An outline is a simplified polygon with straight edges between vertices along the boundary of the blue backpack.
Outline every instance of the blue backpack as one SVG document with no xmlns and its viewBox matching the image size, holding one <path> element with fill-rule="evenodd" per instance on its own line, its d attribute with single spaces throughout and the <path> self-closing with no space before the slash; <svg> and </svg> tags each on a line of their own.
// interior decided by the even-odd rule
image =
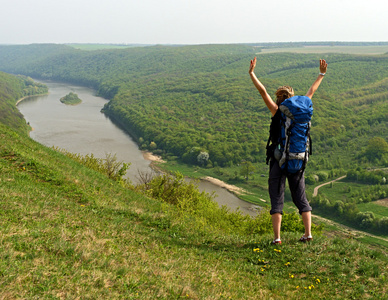
<svg viewBox="0 0 388 300">
<path fill-rule="evenodd" d="M 311 140 L 310 135 L 311 119 L 313 112 L 313 105 L 311 99 L 306 96 L 294 96 L 283 101 L 275 115 L 272 119 L 270 130 L 270 136 L 267 145 L 267 165 L 270 158 L 274 158 L 279 161 L 280 167 L 287 173 L 295 173 L 300 170 L 304 170 L 307 162 L 309 154 L 311 154 Z"/>
</svg>

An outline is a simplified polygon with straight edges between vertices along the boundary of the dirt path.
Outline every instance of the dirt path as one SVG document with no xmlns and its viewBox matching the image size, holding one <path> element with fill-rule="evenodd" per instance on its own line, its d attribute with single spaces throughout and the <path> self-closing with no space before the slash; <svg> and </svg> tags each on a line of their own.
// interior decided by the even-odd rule
<svg viewBox="0 0 388 300">
<path fill-rule="evenodd" d="M 318 194 L 319 187 L 320 189 L 321 187 L 329 184 L 333 182 L 338 181 L 346 177 L 346 175 L 345 175 L 343 176 L 342 176 L 336 179 L 329 182 L 324 183 L 314 188 L 313 197 L 317 196 Z"/>
</svg>

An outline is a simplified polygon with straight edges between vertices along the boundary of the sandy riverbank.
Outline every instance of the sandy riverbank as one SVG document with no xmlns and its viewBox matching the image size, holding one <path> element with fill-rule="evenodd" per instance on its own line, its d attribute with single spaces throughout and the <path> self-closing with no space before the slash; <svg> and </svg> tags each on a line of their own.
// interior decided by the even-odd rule
<svg viewBox="0 0 388 300">
<path fill-rule="evenodd" d="M 244 193 L 246 193 L 245 190 L 236 186 L 228 184 L 216 178 L 210 177 L 211 176 L 207 176 L 200 179 L 213 183 L 211 184 L 213 184 L 222 188 L 224 188 L 233 193 L 240 195 Z M 165 161 L 159 156 L 153 154 L 153 153 L 146 151 L 142 151 L 144 159 L 148 160 L 152 162 L 159 162 L 164 163 L 167 161 Z"/>
<path fill-rule="evenodd" d="M 45 93 L 43 94 L 31 95 L 23 97 L 18 100 L 17 101 L 15 105 L 17 106 L 19 103 L 26 99 L 34 97 L 44 96 L 49 94 L 50 93 Z"/>
<path fill-rule="evenodd" d="M 146 151 L 142 151 L 142 152 L 144 159 L 145 159 L 152 162 L 159 162 L 164 163 L 167 161 L 165 161 L 159 156 L 153 154 L 153 153 Z"/>
<path fill-rule="evenodd" d="M 210 182 L 213 184 L 226 189 L 229 191 L 239 195 L 246 193 L 247 192 L 243 189 L 239 187 L 232 185 L 226 183 L 216 178 L 215 178 L 208 176 L 200 179 L 205 180 Z"/>
</svg>

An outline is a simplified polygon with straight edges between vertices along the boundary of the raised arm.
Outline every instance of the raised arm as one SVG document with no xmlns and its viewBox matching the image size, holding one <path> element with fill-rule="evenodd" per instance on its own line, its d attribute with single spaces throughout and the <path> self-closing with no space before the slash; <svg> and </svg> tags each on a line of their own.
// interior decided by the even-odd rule
<svg viewBox="0 0 388 300">
<path fill-rule="evenodd" d="M 257 58 L 256 60 L 256 56 L 250 63 L 249 73 L 252 81 L 255 86 L 259 92 L 269 110 L 270 110 L 273 116 L 276 112 L 278 108 L 277 104 L 275 103 L 267 92 L 265 87 L 264 86 L 255 75 L 254 70 L 256 66 Z"/>
<path fill-rule="evenodd" d="M 306 96 L 310 98 L 311 99 L 321 83 L 324 76 L 327 70 L 327 67 L 328 65 L 324 59 L 321 59 L 320 62 L 320 73 L 315 81 L 310 88 L 306 94 Z"/>
</svg>

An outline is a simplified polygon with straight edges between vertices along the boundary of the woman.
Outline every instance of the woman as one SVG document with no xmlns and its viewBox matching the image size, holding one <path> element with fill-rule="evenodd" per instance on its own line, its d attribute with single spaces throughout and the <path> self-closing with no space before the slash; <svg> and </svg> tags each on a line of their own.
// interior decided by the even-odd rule
<svg viewBox="0 0 388 300">
<path fill-rule="evenodd" d="M 280 232 L 284 199 L 285 179 L 287 177 L 293 201 L 298 208 L 301 215 L 305 229 L 304 235 L 300 238 L 300 242 L 308 242 L 312 240 L 311 229 L 311 212 L 312 208 L 309 204 L 305 194 L 305 187 L 304 176 L 298 172 L 294 174 L 284 174 L 277 162 L 271 161 L 270 165 L 269 184 L 269 192 L 271 200 L 271 213 L 274 236 L 273 244 L 281 244 Z M 276 92 L 277 99 L 275 103 L 267 92 L 263 84 L 259 81 L 254 72 L 257 60 L 256 56 L 250 63 L 249 73 L 253 83 L 258 90 L 266 105 L 273 116 L 277 113 L 278 107 L 284 100 L 294 96 L 293 87 L 285 86 L 280 87 Z M 327 70 L 328 65 L 325 60 L 321 59 L 319 68 L 320 72 L 317 78 L 305 95 L 311 99 L 318 88 Z"/>
</svg>

